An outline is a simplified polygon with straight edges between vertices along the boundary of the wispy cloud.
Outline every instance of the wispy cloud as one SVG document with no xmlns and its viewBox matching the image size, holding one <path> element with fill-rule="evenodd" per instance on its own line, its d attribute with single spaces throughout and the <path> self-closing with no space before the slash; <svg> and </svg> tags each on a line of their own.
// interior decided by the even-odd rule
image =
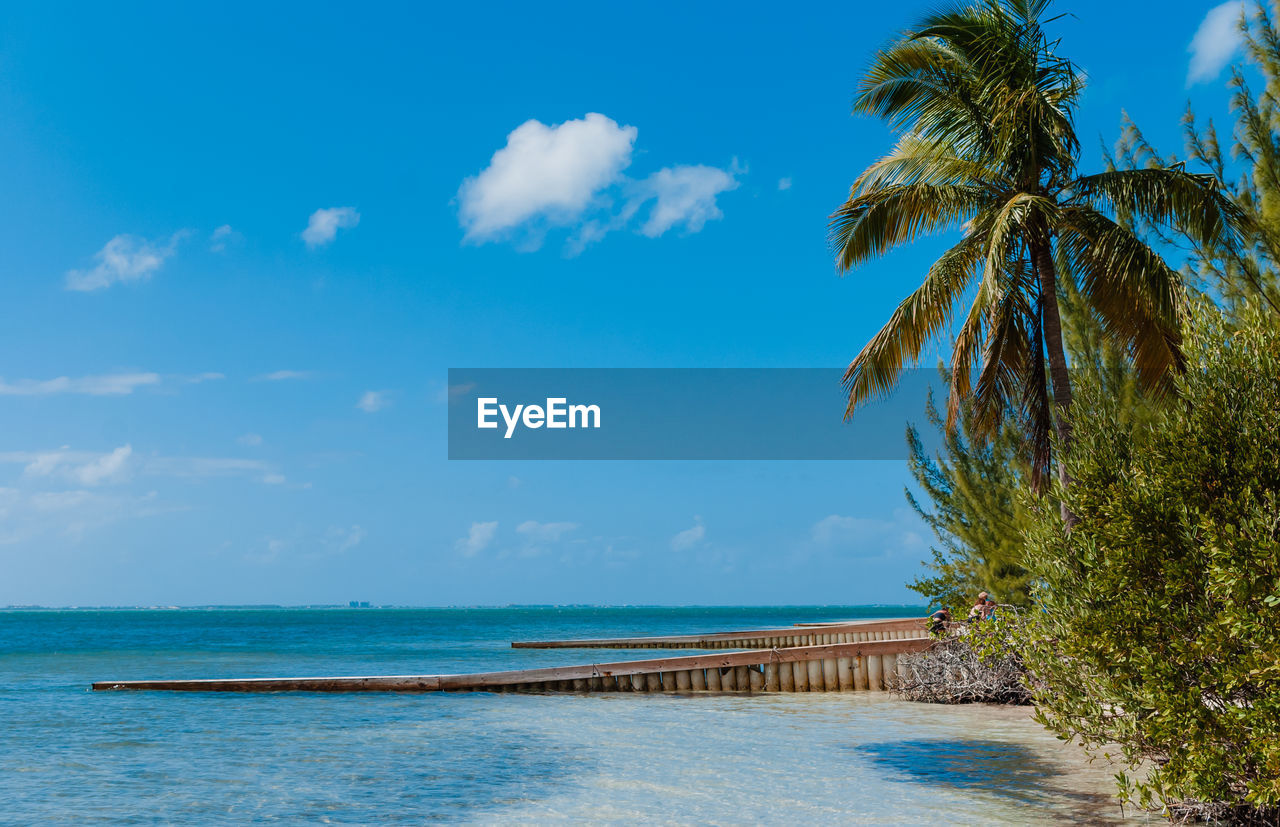
<svg viewBox="0 0 1280 827">
<path fill-rule="evenodd" d="M 178 232 L 171 236 L 167 242 L 156 242 L 125 234 L 114 236 L 94 257 L 97 263 L 91 269 L 67 271 L 66 286 L 69 290 L 89 292 L 104 289 L 116 283 L 129 283 L 149 279 L 176 251 L 177 245 L 186 232 Z"/>
<path fill-rule="evenodd" d="M 738 184 L 732 172 L 713 167 L 699 165 L 670 167 L 659 171 L 638 184 L 639 198 L 642 203 L 651 199 L 655 202 L 648 217 L 639 230 L 643 235 L 654 238 L 675 227 L 681 227 L 692 234 L 701 231 L 707 221 L 723 218 L 723 214 L 716 203 L 718 194 L 737 188 Z"/>
<path fill-rule="evenodd" d="M 360 220 L 360 215 L 354 207 L 334 207 L 315 210 L 309 218 L 308 225 L 301 235 L 307 246 L 314 249 L 332 243 L 340 229 L 348 229 L 356 227 Z"/>
<path fill-rule="evenodd" d="M 465 241 L 477 243 L 511 239 L 521 250 L 537 250 L 549 228 L 570 229 L 565 251 L 572 256 L 609 233 L 630 226 L 643 235 L 657 237 L 677 226 L 692 234 L 700 231 L 708 221 L 723 217 L 716 196 L 737 187 L 737 164 L 727 170 L 702 165 L 679 165 L 664 168 L 637 181 L 622 174 L 631 163 L 638 130 L 596 112 L 552 126 L 531 119 L 508 134 L 506 146 L 494 153 L 487 168 L 463 182 L 458 194 L 459 218 Z"/>
<path fill-rule="evenodd" d="M 1245 5 L 1239 0 L 1230 0 L 1210 9 L 1200 24 L 1188 48 L 1191 55 L 1187 79 L 1187 86 L 1212 80 L 1218 76 L 1236 54 L 1243 42 L 1239 24 Z"/>
<path fill-rule="evenodd" d="M 455 545 L 458 550 L 462 552 L 464 556 L 474 556 L 488 547 L 495 538 L 498 525 L 498 521 L 478 522 L 472 523 L 467 536 L 458 540 Z"/>
<path fill-rule="evenodd" d="M 262 436 L 256 433 L 247 433 L 237 437 L 236 441 L 240 444 L 251 447 L 256 447 L 263 444 L 263 440 Z"/>
<path fill-rule="evenodd" d="M 198 374 L 188 375 L 179 377 L 180 380 L 188 384 L 198 384 L 211 381 L 225 380 L 225 375 L 219 372 L 204 372 Z"/>
<path fill-rule="evenodd" d="M 24 475 L 31 477 L 54 477 L 66 479 L 81 485 L 96 486 L 109 482 L 116 482 L 127 478 L 132 450 L 131 445 L 126 444 L 109 452 L 100 454 L 70 450 L 69 445 L 55 451 L 35 453 L 18 453 L 0 454 L 0 462 L 7 461 L 25 463 Z"/>
<path fill-rule="evenodd" d="M 811 530 L 811 535 L 814 541 L 821 545 L 829 545 L 838 540 L 847 538 L 856 535 L 858 527 L 858 519 L 851 517 L 832 514 L 815 523 Z"/>
<path fill-rule="evenodd" d="M 229 244 L 237 242 L 241 239 L 241 235 L 233 229 L 230 225 L 225 224 L 218 227 L 211 233 L 209 238 L 210 244 L 209 249 L 213 252 L 224 252 L 227 248 Z"/>
<path fill-rule="evenodd" d="M 127 464 L 132 454 L 132 447 L 128 443 L 115 449 L 111 452 L 88 463 L 76 470 L 77 477 L 85 485 L 97 485 L 105 481 L 118 478 L 125 473 Z"/>
<path fill-rule="evenodd" d="M 785 191 L 791 189 L 793 181 L 791 177 L 784 177 L 779 179 L 777 186 L 778 191 Z"/>
<path fill-rule="evenodd" d="M 273 372 L 254 377 L 254 381 L 275 381 L 298 380 L 311 378 L 315 375 L 313 371 L 297 370 L 278 370 Z"/>
<path fill-rule="evenodd" d="M 160 502 L 156 492 L 135 495 L 80 489 L 53 491 L 25 491 L 15 488 L 0 488 L 0 545 L 8 545 L 45 537 L 61 537 L 75 542 L 92 530 L 120 521 L 182 510 L 182 506 L 166 505 Z"/>
<path fill-rule="evenodd" d="M 919 532 L 920 524 L 916 516 L 904 509 L 898 509 L 889 517 L 856 517 L 831 514 L 815 522 L 809 532 L 814 545 L 821 548 L 851 550 L 885 554 L 919 551 L 926 544 Z"/>
<path fill-rule="evenodd" d="M 127 395 L 142 387 L 158 385 L 162 381 L 159 374 L 147 372 L 87 376 L 75 378 L 63 376 L 45 380 L 24 379 L 7 382 L 0 377 L 0 395 L 19 396 L 42 396 L 60 394 L 111 395 Z"/>
<path fill-rule="evenodd" d="M 348 528 L 338 527 L 331 527 L 326 534 L 326 544 L 337 553 L 342 553 L 358 546 L 366 536 L 365 530 L 356 523 Z"/>
<path fill-rule="evenodd" d="M 271 484 L 284 483 L 286 478 L 272 464 L 260 459 L 220 457 L 137 455 L 129 443 L 108 451 L 73 450 L 68 445 L 54 450 L 0 452 L 0 464 L 24 464 L 23 476 L 64 478 L 89 486 L 121 481 L 135 474 L 193 479 L 240 476 Z"/>
<path fill-rule="evenodd" d="M 374 413 L 384 409 L 391 403 L 385 392 L 370 390 L 362 394 L 356 404 L 357 408 L 367 413 Z"/>
<path fill-rule="evenodd" d="M 696 547 L 704 541 L 706 534 L 706 530 L 700 517 L 695 517 L 695 525 L 676 534 L 671 541 L 672 550 L 683 551 Z"/>
<path fill-rule="evenodd" d="M 579 524 L 571 522 L 554 522 L 540 523 L 536 521 L 530 520 L 519 524 L 516 528 L 517 532 L 531 542 L 538 543 L 547 543 L 559 541 L 564 535 L 577 529 Z"/>
<path fill-rule="evenodd" d="M 169 456 L 152 456 L 145 459 L 140 469 L 144 474 L 192 479 L 245 476 L 270 484 L 278 484 L 286 481 L 272 465 L 264 460 L 229 457 Z"/>
<path fill-rule="evenodd" d="M 128 395 L 142 388 L 158 388 L 163 385 L 190 385 L 222 380 L 226 378 L 224 374 L 217 372 L 206 372 L 194 374 L 173 374 L 164 376 L 153 372 L 133 372 L 75 377 L 62 376 L 49 379 L 23 379 L 7 381 L 0 377 L 0 396 L 47 396 L 63 394 L 76 394 L 96 396 L 117 396 Z"/>
</svg>

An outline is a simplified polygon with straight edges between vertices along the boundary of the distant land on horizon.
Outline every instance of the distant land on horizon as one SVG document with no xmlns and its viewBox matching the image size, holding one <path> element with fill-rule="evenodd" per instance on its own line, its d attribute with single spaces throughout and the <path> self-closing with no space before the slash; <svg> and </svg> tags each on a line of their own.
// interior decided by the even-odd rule
<svg viewBox="0 0 1280 827">
<path fill-rule="evenodd" d="M 345 609 L 457 610 L 536 609 L 746 609 L 843 609 L 847 608 L 868 609 L 927 609 L 923 604 L 741 604 L 524 604 L 448 605 L 368 604 L 359 606 L 335 603 L 318 604 L 199 604 L 183 606 L 173 605 L 120 605 L 84 606 L 6 605 L 0 609 L 4 611 L 30 610 L 35 611 L 65 611 L 154 610 L 161 611 L 184 610 Z"/>
</svg>

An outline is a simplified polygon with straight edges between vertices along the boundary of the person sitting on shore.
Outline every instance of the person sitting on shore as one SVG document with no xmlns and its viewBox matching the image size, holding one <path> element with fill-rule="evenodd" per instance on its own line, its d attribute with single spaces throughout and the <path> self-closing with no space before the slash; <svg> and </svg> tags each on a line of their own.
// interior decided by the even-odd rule
<svg viewBox="0 0 1280 827">
<path fill-rule="evenodd" d="M 995 612 L 997 605 L 994 600 L 988 597 L 986 598 L 982 609 L 983 615 L 983 619 L 988 619 L 992 618 Z"/>
<path fill-rule="evenodd" d="M 986 606 L 989 596 L 987 592 L 984 591 L 979 593 L 977 600 L 970 610 L 968 614 L 966 622 L 977 622 L 987 617 Z"/>
<path fill-rule="evenodd" d="M 939 635 L 943 634 L 947 631 L 948 625 L 952 620 L 952 616 L 948 609 L 943 608 L 936 611 L 930 615 L 930 621 L 929 632 L 935 635 Z"/>
</svg>

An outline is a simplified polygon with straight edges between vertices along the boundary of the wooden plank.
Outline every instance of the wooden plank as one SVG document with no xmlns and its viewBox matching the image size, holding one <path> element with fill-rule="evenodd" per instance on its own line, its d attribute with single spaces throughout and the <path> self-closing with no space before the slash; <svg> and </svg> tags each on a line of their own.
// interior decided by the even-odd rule
<svg viewBox="0 0 1280 827">
<path fill-rule="evenodd" d="M 848 657 L 842 657 L 837 659 L 837 672 L 839 689 L 842 691 L 854 691 L 853 659 Z"/>
<path fill-rule="evenodd" d="M 806 664 L 808 676 L 808 684 L 810 692 L 824 692 L 825 688 L 823 676 L 823 661 L 819 659 L 808 660 Z"/>
<path fill-rule="evenodd" d="M 825 658 L 822 662 L 822 667 L 823 681 L 826 691 L 839 691 L 839 687 L 837 669 L 837 658 Z"/>
<path fill-rule="evenodd" d="M 779 668 L 778 663 L 772 661 L 764 664 L 764 691 L 771 692 L 776 692 L 781 691 Z"/>
<path fill-rule="evenodd" d="M 874 654 L 867 657 L 868 665 L 868 677 L 869 689 L 873 691 L 880 691 L 884 689 L 883 682 L 883 662 L 881 654 Z"/>
<path fill-rule="evenodd" d="M 828 642 L 834 642 L 839 634 L 860 631 L 911 631 L 927 637 L 927 618 L 901 618 L 897 619 L 858 621 L 817 625 L 798 629 L 793 627 L 765 630 L 754 630 L 671 636 L 566 640 L 516 641 L 511 644 L 513 648 L 731 648 L 789 645 L 819 644 L 818 637 L 828 638 Z"/>
<path fill-rule="evenodd" d="M 236 691 L 241 692 L 349 692 L 374 691 L 419 692 L 480 690 L 512 685 L 534 684 L 533 691 L 542 691 L 547 681 L 565 681 L 570 691 L 574 680 L 642 676 L 652 673 L 697 670 L 716 671 L 737 666 L 757 666 L 770 662 L 802 665 L 806 687 L 797 691 L 808 691 L 808 661 L 834 658 L 857 658 L 922 651 L 933 644 L 927 637 L 897 640 L 732 652 L 562 667 L 456 675 L 360 676 L 167 680 L 101 681 L 91 684 L 94 690 Z M 619 688 L 629 691 L 633 688 L 629 679 Z M 646 681 L 642 680 L 639 690 L 644 692 Z M 721 689 L 717 679 L 713 692 Z"/>
</svg>

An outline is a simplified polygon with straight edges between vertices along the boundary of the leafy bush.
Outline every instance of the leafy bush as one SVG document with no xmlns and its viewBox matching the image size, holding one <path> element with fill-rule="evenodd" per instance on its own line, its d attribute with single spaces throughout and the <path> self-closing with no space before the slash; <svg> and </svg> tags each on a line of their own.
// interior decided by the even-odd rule
<svg viewBox="0 0 1280 827">
<path fill-rule="evenodd" d="M 1074 442 L 1067 466 L 1073 480 L 1062 494 L 1080 522 L 1068 533 L 1052 503 L 1036 506 L 1025 559 L 1037 579 L 1032 591 L 1039 608 L 1029 613 L 1023 658 L 1034 678 L 1038 718 L 1065 738 L 1079 738 L 1090 751 L 1115 751 L 1130 768 L 1145 767 L 1138 777 L 1118 776 L 1122 794 L 1144 806 L 1193 804 L 1183 811 L 1242 820 L 1280 819 L 1280 506 L 1280 333 L 1273 322 L 1246 308 L 1241 325 L 1230 324 L 1207 301 L 1195 308 L 1188 342 L 1189 370 L 1179 381 L 1179 398 L 1149 420 L 1128 419 L 1114 396 L 1087 382 L 1080 385 L 1073 409 Z"/>
</svg>

